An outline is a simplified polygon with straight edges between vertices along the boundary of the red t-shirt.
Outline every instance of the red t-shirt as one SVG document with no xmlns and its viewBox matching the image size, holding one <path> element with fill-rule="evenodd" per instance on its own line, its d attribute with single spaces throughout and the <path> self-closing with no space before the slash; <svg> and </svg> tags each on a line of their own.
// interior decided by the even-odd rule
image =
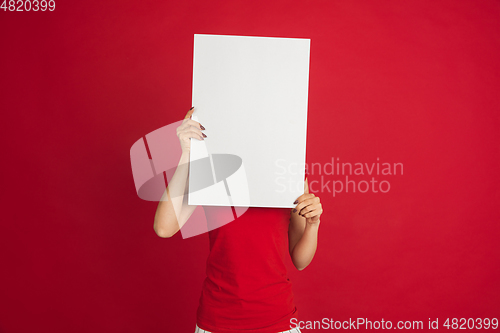
<svg viewBox="0 0 500 333">
<path fill-rule="evenodd" d="M 298 318 L 298 311 L 294 303 L 291 281 L 288 277 L 285 261 L 289 256 L 288 229 L 291 213 L 291 208 L 262 208 L 250 207 L 246 212 L 235 220 L 214 230 L 209 231 L 210 253 L 207 260 L 206 277 L 203 286 L 197 313 L 197 323 L 200 328 L 215 333 L 273 333 L 290 330 L 290 318 Z M 228 207 L 210 206 L 203 206 L 208 222 L 217 221 L 221 214 L 227 214 Z"/>
</svg>

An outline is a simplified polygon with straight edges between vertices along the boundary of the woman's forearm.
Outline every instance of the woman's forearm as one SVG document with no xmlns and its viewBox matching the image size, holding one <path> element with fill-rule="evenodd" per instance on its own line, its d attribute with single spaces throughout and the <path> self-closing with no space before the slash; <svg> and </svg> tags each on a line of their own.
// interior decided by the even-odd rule
<svg viewBox="0 0 500 333">
<path fill-rule="evenodd" d="M 309 265 L 313 258 L 315 254 L 317 247 L 318 232 L 319 226 L 319 222 L 314 224 L 306 223 L 306 225 L 302 236 L 293 249 L 291 257 L 295 267 L 299 270 L 302 270 Z"/>
<path fill-rule="evenodd" d="M 183 225 L 186 221 L 181 220 L 181 214 L 183 207 L 183 202 L 185 199 L 187 204 L 187 196 L 186 194 L 188 185 L 189 151 L 183 152 L 182 153 L 178 166 L 159 202 L 155 215 L 154 222 L 154 229 L 158 236 L 163 237 L 172 237 Z"/>
</svg>

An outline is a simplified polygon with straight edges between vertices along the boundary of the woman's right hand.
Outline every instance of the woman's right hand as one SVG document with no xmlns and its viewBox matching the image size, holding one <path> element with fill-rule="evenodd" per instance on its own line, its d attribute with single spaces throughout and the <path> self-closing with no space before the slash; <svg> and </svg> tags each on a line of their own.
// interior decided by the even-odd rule
<svg viewBox="0 0 500 333">
<path fill-rule="evenodd" d="M 181 125 L 177 129 L 177 135 L 180 141 L 181 147 L 183 153 L 190 152 L 191 138 L 195 138 L 199 140 L 204 140 L 204 137 L 208 137 L 200 131 L 206 129 L 198 122 L 191 119 L 192 113 L 195 111 L 193 106 L 187 113 Z"/>
</svg>

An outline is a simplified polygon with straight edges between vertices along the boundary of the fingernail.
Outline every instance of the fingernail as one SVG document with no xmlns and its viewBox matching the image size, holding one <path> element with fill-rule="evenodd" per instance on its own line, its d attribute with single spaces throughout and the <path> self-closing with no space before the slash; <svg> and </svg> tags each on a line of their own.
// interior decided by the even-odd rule
<svg viewBox="0 0 500 333">
<path fill-rule="evenodd" d="M 190 110 L 194 109 L 194 108 L 194 106 L 189 109 Z"/>
<path fill-rule="evenodd" d="M 200 124 L 201 129 L 204 130 L 206 129 Z"/>
<path fill-rule="evenodd" d="M 298 203 L 298 200 L 297 200 L 293 203 L 296 204 Z"/>
<path fill-rule="evenodd" d="M 293 212 L 295 213 L 297 210 L 298 209 L 294 209 Z"/>
<path fill-rule="evenodd" d="M 202 133 L 203 137 L 208 137 L 203 133 Z"/>
</svg>

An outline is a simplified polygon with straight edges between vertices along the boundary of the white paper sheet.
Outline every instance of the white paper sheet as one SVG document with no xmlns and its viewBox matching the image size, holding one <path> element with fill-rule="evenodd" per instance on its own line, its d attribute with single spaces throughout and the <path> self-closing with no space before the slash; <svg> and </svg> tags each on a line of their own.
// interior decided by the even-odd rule
<svg viewBox="0 0 500 333">
<path fill-rule="evenodd" d="M 304 193 L 304 179 L 306 143 L 310 39 L 212 35 L 195 34 L 194 39 L 193 80 L 192 104 L 195 108 L 192 118 L 200 122 L 205 128 L 206 140 L 191 139 L 189 186 L 189 205 L 198 205 L 293 208 L 295 199 Z M 212 163 L 201 163 L 199 167 L 193 162 L 205 158 Z M 211 169 L 214 161 L 226 169 L 218 172 L 218 167 Z M 239 157 L 242 164 L 236 163 Z M 217 179 L 217 172 L 222 179 Z"/>
</svg>

